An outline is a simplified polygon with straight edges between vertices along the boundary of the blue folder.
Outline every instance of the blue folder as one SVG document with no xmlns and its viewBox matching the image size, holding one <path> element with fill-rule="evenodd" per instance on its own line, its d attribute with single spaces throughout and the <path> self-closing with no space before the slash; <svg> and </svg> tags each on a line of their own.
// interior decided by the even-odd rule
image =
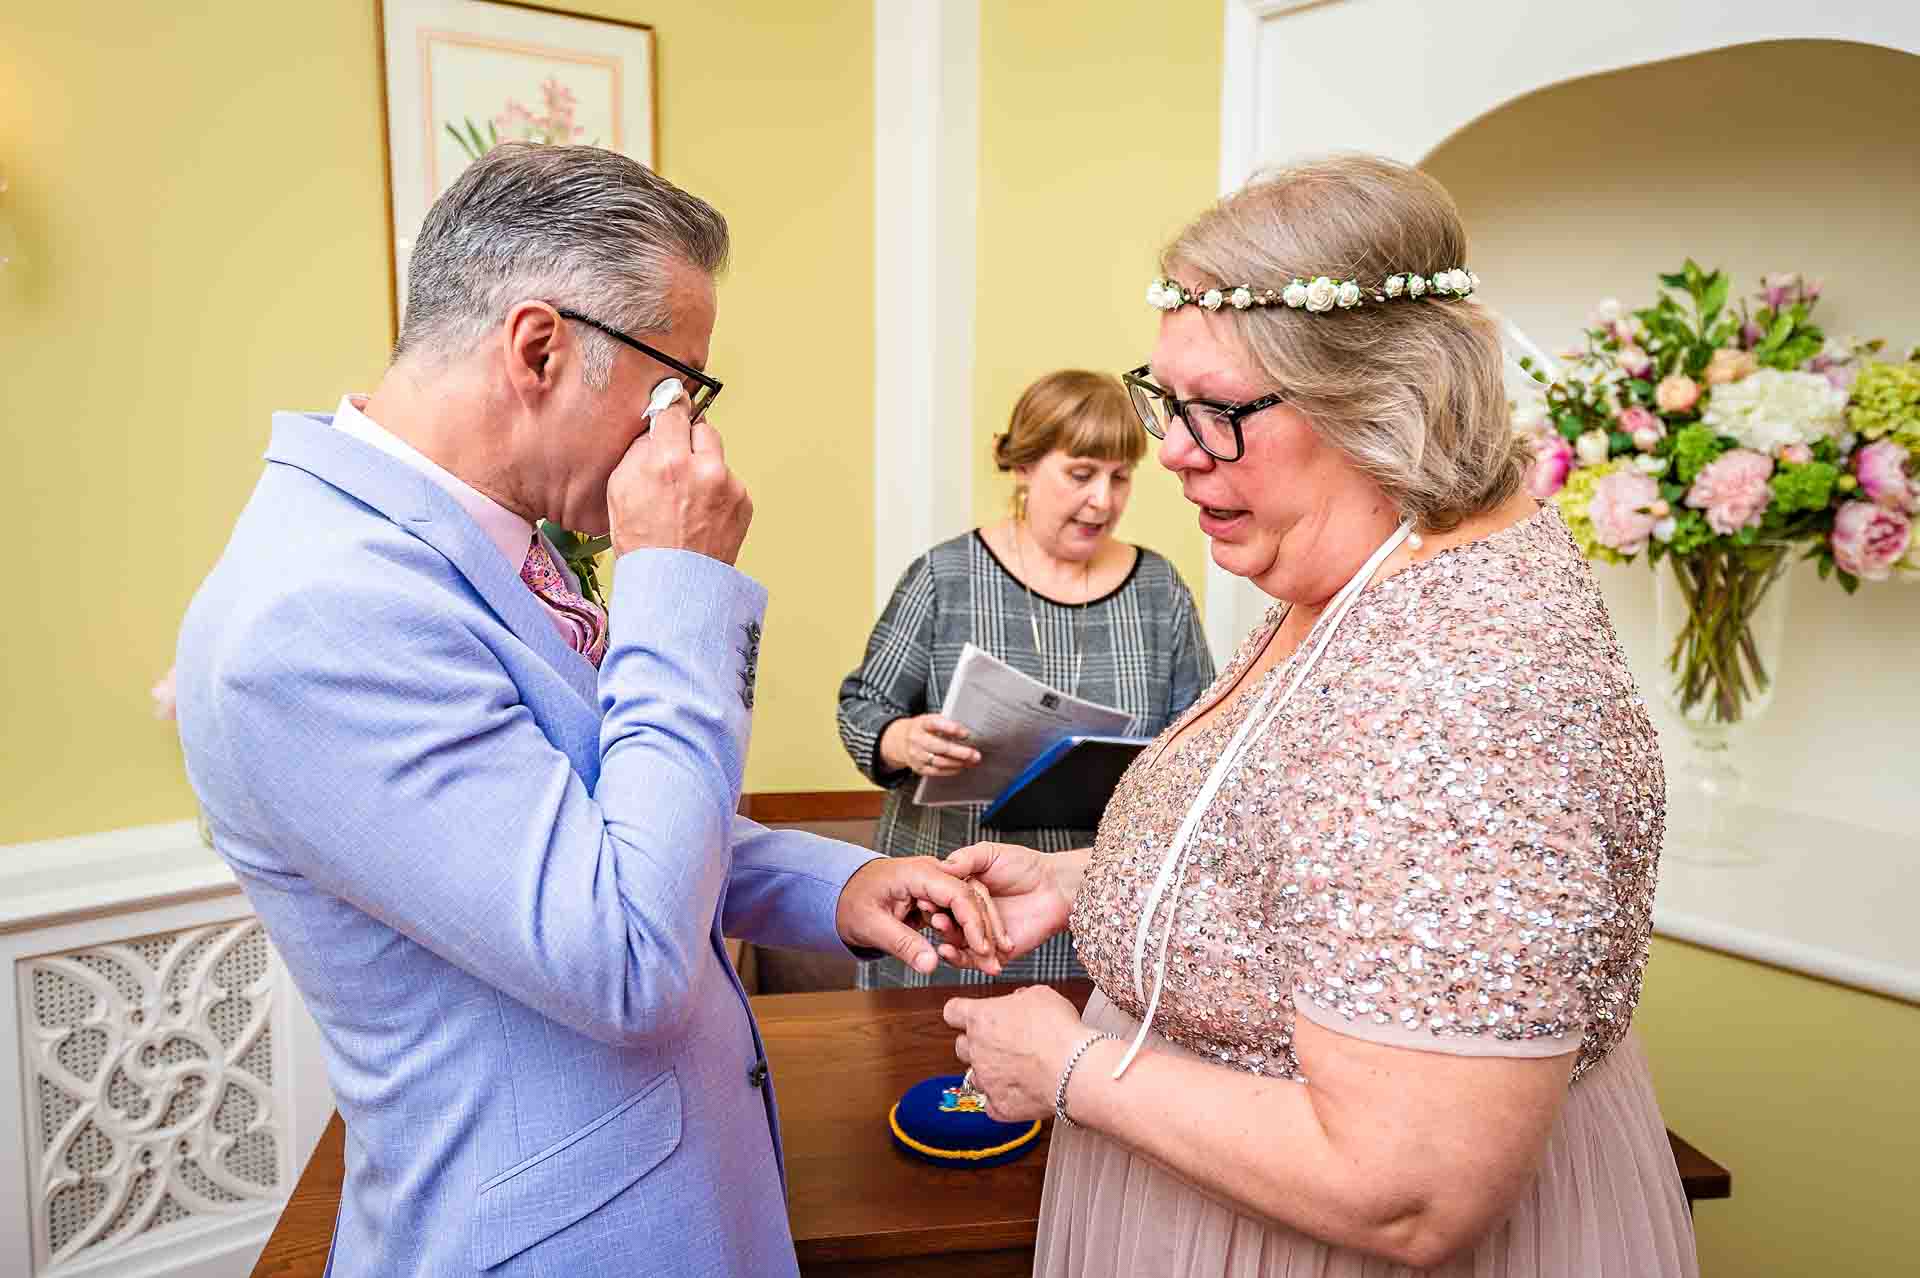
<svg viewBox="0 0 1920 1278">
<path fill-rule="evenodd" d="M 981 825 L 1001 830 L 1059 829 L 1080 830 L 1095 829 L 1123 773 L 1151 739 L 1113 736 L 1069 736 L 1055 743 L 1040 755 L 998 795 L 981 817 Z"/>
</svg>

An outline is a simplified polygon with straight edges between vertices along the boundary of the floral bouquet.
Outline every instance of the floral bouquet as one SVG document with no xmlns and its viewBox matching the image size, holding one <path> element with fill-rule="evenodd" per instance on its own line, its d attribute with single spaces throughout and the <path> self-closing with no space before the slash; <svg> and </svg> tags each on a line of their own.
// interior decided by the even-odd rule
<svg viewBox="0 0 1920 1278">
<path fill-rule="evenodd" d="M 1685 612 L 1666 658 L 1675 707 L 1691 723 L 1736 724 L 1772 680 L 1752 630 L 1755 613 L 1798 551 L 1851 593 L 1862 582 L 1920 573 L 1920 549 L 1912 534 L 1912 517 L 1920 505 L 1920 364 L 1877 359 L 1883 343 L 1830 339 L 1811 321 L 1821 286 L 1794 274 L 1768 276 L 1752 299 L 1729 304 L 1729 277 L 1688 260 L 1680 271 L 1659 276 L 1662 289 L 1653 305 L 1630 312 L 1612 299 L 1601 304 L 1564 370 L 1520 361 L 1544 391 L 1536 403 L 1516 407 L 1516 425 L 1535 450 L 1528 488 L 1541 500 L 1554 500 L 1590 559 L 1668 561 Z"/>
</svg>

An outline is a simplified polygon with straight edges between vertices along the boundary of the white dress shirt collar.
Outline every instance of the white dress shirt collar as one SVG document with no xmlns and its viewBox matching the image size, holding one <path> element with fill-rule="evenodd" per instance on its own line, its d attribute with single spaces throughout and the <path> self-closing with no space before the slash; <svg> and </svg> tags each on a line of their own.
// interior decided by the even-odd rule
<svg viewBox="0 0 1920 1278">
<path fill-rule="evenodd" d="M 333 419 L 333 426 L 412 467 L 445 491 L 466 512 L 508 560 L 516 575 L 521 570 L 533 537 L 533 524 L 458 478 L 365 415 L 363 409 L 367 400 L 365 395 L 348 394 L 343 398 Z"/>
</svg>

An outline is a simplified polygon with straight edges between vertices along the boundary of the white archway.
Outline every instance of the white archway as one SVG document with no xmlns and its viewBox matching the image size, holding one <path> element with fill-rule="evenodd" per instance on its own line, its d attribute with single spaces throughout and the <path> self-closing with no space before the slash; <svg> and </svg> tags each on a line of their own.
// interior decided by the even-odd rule
<svg viewBox="0 0 1920 1278">
<path fill-rule="evenodd" d="M 1508 103 L 1550 86 L 1612 71 L 1746 44 L 1794 39 L 1850 41 L 1920 55 L 1920 6 L 1905 0 L 1878 0 L 1814 7 L 1801 0 L 1628 0 L 1580 8 L 1507 0 L 1225 0 L 1220 188 L 1231 191 L 1264 164 L 1306 154 L 1338 150 L 1369 151 L 1416 164 L 1459 130 Z M 1221 660 L 1264 612 L 1270 599 L 1209 563 L 1205 593 L 1209 645 Z"/>
</svg>

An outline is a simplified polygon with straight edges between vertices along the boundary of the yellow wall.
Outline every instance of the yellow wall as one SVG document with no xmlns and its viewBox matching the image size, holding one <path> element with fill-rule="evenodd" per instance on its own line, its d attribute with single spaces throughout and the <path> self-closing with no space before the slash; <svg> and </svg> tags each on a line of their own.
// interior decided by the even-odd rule
<svg viewBox="0 0 1920 1278">
<path fill-rule="evenodd" d="M 1911 1272 L 1913 1164 L 1920 1147 L 1920 1098 L 1913 1087 L 1915 1059 L 1920 1059 L 1920 1008 L 1675 942 L 1657 941 L 1636 1023 L 1648 1050 L 1667 1124 L 1732 1171 L 1733 1198 L 1699 1205 L 1695 1213 L 1702 1273 L 1708 1277 L 1773 1278 Z"/>
<path fill-rule="evenodd" d="M 13 182 L 0 215 L 12 219 L 26 264 L 0 272 L 0 417 L 9 441 L 0 502 L 16 532 L 0 648 L 5 719 L 0 768 L 0 844 L 181 817 L 193 811 L 171 726 L 149 718 L 146 688 L 169 665 L 176 622 L 257 476 L 273 409 L 330 409 L 342 391 L 376 381 L 390 340 L 379 58 L 372 1 L 299 5 L 121 3 L 17 6 L 0 47 L 0 170 Z M 750 788 L 824 788 L 847 783 L 833 731 L 834 688 L 863 642 L 870 599 L 872 318 L 871 6 L 864 0 L 780 0 L 720 6 L 697 0 L 572 0 L 570 7 L 653 22 L 659 35 L 661 170 L 727 213 L 737 240 L 712 360 L 729 387 L 718 419 L 759 510 L 742 565 L 773 588 Z"/>
<path fill-rule="evenodd" d="M 1023 388 L 1048 370 L 1075 365 L 1119 373 L 1146 361 L 1158 328 L 1144 297 L 1162 243 L 1211 200 L 1217 189 L 1222 24 L 1216 7 L 1170 22 L 1168 5 L 1150 0 L 1079 0 L 1041 5 L 1015 0 L 982 0 L 974 506 L 983 523 L 1005 516 L 1010 484 L 991 466 L 990 446 Z M 1167 555 L 1200 599 L 1204 591 L 1205 542 L 1177 485 L 1149 456 L 1141 465 L 1119 536 Z"/>
</svg>

